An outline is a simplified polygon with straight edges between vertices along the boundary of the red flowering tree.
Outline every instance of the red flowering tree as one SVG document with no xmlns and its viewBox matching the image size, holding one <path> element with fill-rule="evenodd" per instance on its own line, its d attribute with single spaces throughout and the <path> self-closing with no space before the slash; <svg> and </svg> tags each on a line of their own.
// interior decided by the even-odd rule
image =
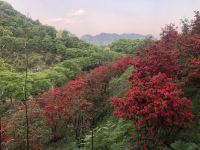
<svg viewBox="0 0 200 150">
<path fill-rule="evenodd" d="M 198 64 L 200 57 L 200 36 L 198 35 L 186 35 L 188 36 L 183 36 L 179 38 L 178 42 L 179 52 L 179 60 L 182 72 L 182 76 L 186 78 L 185 80 L 190 84 L 188 85 L 198 85 L 199 83 L 197 78 L 199 77 L 198 72 L 199 64 Z M 195 80 L 197 79 L 197 82 L 195 84 Z"/>
<path fill-rule="evenodd" d="M 37 100 L 40 104 L 44 111 L 45 116 L 48 118 L 48 123 L 51 128 L 53 133 L 52 138 L 49 142 L 55 142 L 59 139 L 63 137 L 61 136 L 66 133 L 67 128 L 71 127 L 75 131 L 76 137 L 77 139 L 81 135 L 86 131 L 88 125 L 87 125 L 90 118 L 89 114 L 90 112 L 91 104 L 85 99 L 87 94 L 87 87 L 86 89 L 87 81 L 87 76 L 83 75 L 79 75 L 76 79 L 71 81 L 59 88 L 53 88 L 51 89 L 47 92 L 42 94 Z"/>
<path fill-rule="evenodd" d="M 160 33 L 161 39 L 164 43 L 165 41 L 165 47 L 168 49 L 170 49 L 174 47 L 178 37 L 177 26 L 176 28 L 174 24 L 168 24 L 170 25 L 166 25 L 164 29 L 163 27 L 161 34 Z"/>
<path fill-rule="evenodd" d="M 62 94 L 58 88 L 52 88 L 47 92 L 42 94 L 40 98 L 37 99 L 37 100 L 41 105 L 44 109 L 44 113 L 48 120 L 48 123 L 52 130 L 53 136 L 58 136 L 57 133 L 57 129 L 60 122 L 61 118 L 65 120 L 67 120 L 68 114 L 67 116 L 68 112 L 67 106 L 69 106 L 69 101 L 63 101 L 62 98 L 63 100 Z"/>
<path fill-rule="evenodd" d="M 199 52 L 200 46 L 200 36 L 198 35 L 186 35 L 188 36 L 183 36 L 179 38 L 177 43 L 177 47 L 179 47 L 179 58 L 180 64 L 184 70 L 188 68 L 188 64 L 189 64 L 191 59 L 195 59 L 199 58 L 200 54 L 200 50 Z"/>
<path fill-rule="evenodd" d="M 161 41 L 156 41 L 158 42 L 153 43 L 150 47 L 146 48 L 141 52 L 138 52 L 138 57 L 140 57 L 131 62 L 137 69 L 137 70 L 133 76 L 135 78 L 141 78 L 155 75 L 159 73 L 160 72 L 164 73 L 168 76 L 167 77 L 173 78 L 175 79 L 179 77 L 180 73 L 180 71 L 178 61 L 178 55 L 176 50 L 170 49 L 166 49 L 165 46 L 165 42 Z"/>
<path fill-rule="evenodd" d="M 121 58 L 122 59 L 120 59 L 116 61 L 112 64 L 113 72 L 114 70 L 115 75 L 122 74 L 129 66 L 132 59 L 132 54 L 131 56 L 130 54 L 126 56 Z"/>
<path fill-rule="evenodd" d="M 192 115 L 191 106 L 191 101 L 186 98 L 180 98 L 180 95 L 184 93 L 178 88 L 178 87 L 175 83 L 164 74 L 159 73 L 151 78 L 149 81 L 144 81 L 131 89 L 127 93 L 125 98 L 114 98 L 112 104 L 115 109 L 114 114 L 118 117 L 123 118 L 127 120 L 133 120 L 134 123 L 138 131 L 141 135 L 140 140 L 145 140 L 146 144 L 149 144 L 149 142 L 155 142 L 158 144 L 159 140 L 163 142 L 169 141 L 169 139 L 172 134 L 176 134 L 173 129 L 180 128 L 184 127 L 187 123 L 191 121 Z"/>
<path fill-rule="evenodd" d="M 113 75 L 113 70 L 111 65 L 109 64 L 105 64 L 105 65 L 98 67 L 91 71 L 89 75 L 88 74 L 89 78 L 89 80 L 90 84 L 89 82 L 90 86 L 89 84 L 91 90 L 93 90 L 93 93 L 97 93 L 95 95 L 101 96 L 103 93 L 103 95 L 107 93 L 106 92 L 107 86 L 109 81 Z"/>
<path fill-rule="evenodd" d="M 178 51 L 174 45 L 177 41 L 178 33 L 172 28 L 166 28 L 170 30 L 163 32 L 163 36 L 161 40 L 155 42 L 151 45 L 143 50 L 138 52 L 138 58 L 131 62 L 136 69 L 129 78 L 131 89 L 125 94 L 125 98 L 113 98 L 111 105 L 115 107 L 114 114 L 118 117 L 123 118 L 127 120 L 133 120 L 137 130 L 138 139 L 138 143 L 143 146 L 143 148 L 153 149 L 157 146 L 163 143 L 168 144 L 167 142 L 170 142 L 170 138 L 174 138 L 172 134 L 176 134 L 176 129 L 179 129 L 185 126 L 190 122 L 192 118 L 191 101 L 186 98 L 180 98 L 183 93 L 180 89 L 179 83 L 177 84 L 178 80 L 181 76 L 180 66 L 178 60 Z"/>
<path fill-rule="evenodd" d="M 89 91 L 88 87 L 87 86 L 88 82 L 88 78 L 87 75 L 81 75 L 76 78 L 76 79 L 69 82 L 65 85 L 61 87 L 61 90 L 63 98 L 66 99 L 70 100 L 70 103 L 68 108 L 69 110 L 70 121 L 67 123 L 72 125 L 76 135 L 76 137 L 79 141 L 79 139 L 87 130 L 89 126 L 91 107 L 92 107 L 91 103 L 87 100 L 87 95 Z"/>
<path fill-rule="evenodd" d="M 189 82 L 190 85 L 190 83 L 192 74 L 193 74 L 194 68 L 196 68 L 195 71 L 197 68 L 198 64 L 198 60 L 200 59 L 200 22 L 200 16 L 198 11 L 196 12 L 195 13 L 195 18 L 192 22 L 192 24 L 187 24 L 188 28 L 188 32 L 185 36 L 184 32 L 178 39 L 177 46 L 179 49 L 179 62 L 181 66 L 182 74 Z M 192 71 L 193 73 L 191 73 Z"/>
</svg>

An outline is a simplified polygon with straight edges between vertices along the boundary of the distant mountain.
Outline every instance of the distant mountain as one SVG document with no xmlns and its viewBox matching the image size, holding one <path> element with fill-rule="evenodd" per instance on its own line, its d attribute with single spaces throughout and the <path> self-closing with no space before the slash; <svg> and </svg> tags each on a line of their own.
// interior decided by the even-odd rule
<svg viewBox="0 0 200 150">
<path fill-rule="evenodd" d="M 89 43 L 100 46 L 103 46 L 111 44 L 114 40 L 121 39 L 144 39 L 152 35 L 148 35 L 134 34 L 135 33 L 129 34 L 118 34 L 112 33 L 114 34 L 106 33 L 102 33 L 94 36 L 90 35 L 84 35 L 80 38 L 83 40 Z"/>
</svg>

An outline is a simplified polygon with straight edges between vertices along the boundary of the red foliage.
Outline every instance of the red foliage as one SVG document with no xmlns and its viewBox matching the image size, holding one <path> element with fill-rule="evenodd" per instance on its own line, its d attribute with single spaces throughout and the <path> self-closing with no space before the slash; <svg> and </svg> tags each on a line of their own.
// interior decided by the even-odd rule
<svg viewBox="0 0 200 150">
<path fill-rule="evenodd" d="M 40 104 L 44 105 L 44 114 L 47 116 L 49 125 L 52 127 L 55 127 L 58 123 L 59 121 L 62 116 L 65 121 L 66 119 L 67 121 L 69 112 L 67 108 L 69 105 L 70 101 L 65 99 L 64 101 L 63 98 L 62 94 L 58 88 L 52 88 L 47 92 L 42 94 L 40 99 L 39 97 L 37 100 Z"/>
<path fill-rule="evenodd" d="M 146 145 L 152 142 L 154 145 L 158 145 L 160 143 L 166 142 L 166 138 L 170 136 L 172 128 L 181 128 L 185 126 L 192 120 L 192 116 L 191 101 L 186 98 L 180 98 L 183 93 L 179 88 L 180 86 L 176 83 L 181 76 L 181 72 L 180 67 L 178 62 L 179 55 L 178 50 L 175 49 L 175 45 L 177 42 L 178 34 L 174 28 L 169 25 L 162 35 L 162 40 L 154 42 L 153 44 L 139 52 L 138 53 L 138 58 L 133 61 L 132 62 L 136 69 L 133 73 L 129 78 L 131 85 L 131 89 L 126 93 L 125 98 L 113 98 L 111 105 L 115 108 L 114 113 L 116 116 L 122 118 L 126 120 L 132 120 L 134 123 L 140 136 L 140 140 L 143 140 L 146 149 Z"/>
<path fill-rule="evenodd" d="M 189 60 L 186 58 L 196 58 L 200 56 L 200 50 L 199 52 L 200 46 L 200 36 L 198 35 L 193 35 L 191 36 L 186 36 L 180 37 L 178 41 L 178 45 L 180 48 L 180 52 L 179 54 L 183 57 L 184 57 L 183 59 Z"/>
<path fill-rule="evenodd" d="M 48 123 L 52 130 L 52 137 L 50 141 L 55 141 L 56 139 L 60 139 L 62 133 L 60 133 L 59 128 L 63 128 L 72 127 L 82 133 L 85 131 L 87 123 L 90 118 L 89 114 L 90 114 L 91 105 L 85 98 L 87 94 L 87 87 L 86 89 L 87 81 L 87 76 L 83 75 L 79 75 L 76 79 L 71 81 L 59 88 L 53 88 L 51 89 L 47 92 L 41 95 L 42 96 L 36 100 L 40 103 L 42 108 L 44 109 L 44 113 L 48 120 Z M 59 138 L 54 138 L 57 137 Z"/>
<path fill-rule="evenodd" d="M 189 82 L 193 84 L 194 85 L 198 86 L 199 88 L 200 84 L 200 59 L 195 59 L 193 60 L 189 63 L 189 65 L 188 78 Z"/>
<path fill-rule="evenodd" d="M 187 80 L 190 85 L 192 84 L 196 86 L 200 83 L 199 80 L 199 68 L 200 50 L 200 36 L 198 35 L 187 35 L 189 36 L 184 36 L 180 38 L 179 37 L 178 43 L 178 47 L 180 47 L 179 51 L 179 60 L 181 63 L 182 72 L 182 76 L 187 78 Z"/>
<path fill-rule="evenodd" d="M 12 141 L 8 134 L 9 129 L 10 127 L 9 122 L 5 119 L 1 118 L 1 128 L 0 132 L 1 136 L 1 141 L 0 145 L 1 143 L 1 148 L 4 148 Z"/>
<path fill-rule="evenodd" d="M 110 80 L 113 75 L 112 72 L 113 74 L 112 66 L 110 64 L 107 64 L 103 65 L 94 69 L 94 71 L 93 69 L 89 75 L 89 80 L 91 81 L 92 79 L 93 84 L 97 85 L 95 86 L 99 86 L 103 85 L 103 86 Z"/>
<path fill-rule="evenodd" d="M 62 98 L 63 96 L 66 100 L 66 98 L 70 100 L 83 98 L 87 94 L 87 90 L 86 86 L 87 86 L 88 79 L 86 75 L 80 75 L 74 80 L 73 80 L 70 81 L 66 84 L 61 87 L 60 90 L 62 93 Z"/>
<path fill-rule="evenodd" d="M 87 88 L 88 80 L 87 75 L 81 75 L 76 78 L 76 79 L 69 82 L 65 85 L 63 85 L 60 89 L 62 93 L 63 98 L 65 98 L 62 100 L 68 99 L 70 102 L 68 107 L 67 108 L 69 112 L 69 119 L 70 117 L 68 124 L 72 124 L 75 128 L 76 127 L 77 121 L 77 119 L 81 119 L 82 121 L 80 128 L 81 128 L 87 125 L 87 121 L 88 122 L 90 118 L 91 104 L 87 99 L 87 95 L 89 91 L 88 86 Z"/>
<path fill-rule="evenodd" d="M 112 64 L 112 66 L 113 70 L 117 73 L 115 74 L 120 74 L 124 72 L 128 67 L 132 59 L 132 55 L 128 55 L 118 60 Z"/>
<path fill-rule="evenodd" d="M 165 44 L 165 42 L 161 41 L 157 41 L 149 47 L 144 49 L 143 52 L 139 52 L 138 55 L 139 58 L 134 60 L 132 63 L 137 69 L 137 72 L 133 75 L 135 79 L 136 78 L 143 78 L 150 75 L 151 76 L 158 74 L 160 72 L 164 73 L 168 76 L 167 77 L 173 78 L 177 78 L 180 74 L 180 71 L 178 61 L 178 54 L 176 50 L 170 49 L 166 49 Z"/>
<path fill-rule="evenodd" d="M 148 76 L 148 80 L 137 78 L 131 81 L 133 87 L 126 93 L 125 98 L 113 98 L 112 105 L 115 109 L 114 114 L 118 117 L 123 118 L 126 120 L 133 120 L 136 127 L 141 136 L 139 140 L 143 140 L 146 138 L 153 138 L 156 143 L 161 140 L 166 143 L 165 138 L 171 134 L 171 129 L 176 127 L 181 128 L 187 125 L 192 120 L 192 116 L 191 101 L 186 98 L 179 98 L 183 93 L 173 81 L 170 77 L 169 79 L 166 74 L 159 73 L 153 76 L 152 77 Z"/>
<path fill-rule="evenodd" d="M 149 128 L 147 130 L 149 136 L 153 136 L 153 134 L 157 129 L 162 128 L 164 129 L 170 126 L 172 127 L 176 126 L 181 127 L 185 126 L 191 120 L 192 116 L 191 108 L 190 110 L 191 101 L 186 98 L 180 98 L 180 95 L 184 93 L 180 90 L 179 90 L 176 84 L 164 74 L 159 73 L 158 75 L 153 76 L 150 80 L 145 82 L 139 86 L 133 88 L 129 90 L 127 94 L 125 99 L 119 98 L 114 98 L 112 104 L 115 108 L 114 114 L 119 117 L 121 117 L 127 120 L 134 120 L 134 123 L 138 130 L 143 129 L 141 128 L 148 124 Z"/>
</svg>

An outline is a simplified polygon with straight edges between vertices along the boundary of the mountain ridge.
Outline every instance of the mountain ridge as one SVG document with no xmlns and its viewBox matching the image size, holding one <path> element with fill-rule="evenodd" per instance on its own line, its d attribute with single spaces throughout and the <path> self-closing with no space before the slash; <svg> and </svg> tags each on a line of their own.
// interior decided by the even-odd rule
<svg viewBox="0 0 200 150">
<path fill-rule="evenodd" d="M 86 34 L 80 37 L 80 39 L 91 44 L 92 44 L 100 46 L 105 46 L 111 44 L 114 40 L 121 39 L 144 39 L 149 37 L 153 35 L 147 34 L 149 35 L 145 35 L 133 33 L 125 33 L 121 34 L 113 33 L 99 33 L 101 34 L 94 35 Z"/>
</svg>

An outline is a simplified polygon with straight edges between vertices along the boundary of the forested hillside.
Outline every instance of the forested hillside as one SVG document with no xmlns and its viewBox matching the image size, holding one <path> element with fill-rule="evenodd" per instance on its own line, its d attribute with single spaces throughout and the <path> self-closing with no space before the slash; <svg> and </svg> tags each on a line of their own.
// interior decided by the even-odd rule
<svg viewBox="0 0 200 150">
<path fill-rule="evenodd" d="M 0 150 L 106 150 L 200 150 L 200 144 L 200 65 L 200 13 L 196 12 L 192 21 L 182 20 L 182 29 L 179 33 L 173 24 L 168 25 L 162 29 L 159 41 L 149 38 L 144 40 L 138 39 L 119 39 L 104 47 L 100 47 L 84 42 L 67 31 L 58 31 L 53 27 L 42 25 L 39 21 L 35 21 L 17 11 L 7 2 L 0 1 Z"/>
<path fill-rule="evenodd" d="M 76 37 L 71 35 L 68 31 L 56 31 L 56 29 L 52 27 L 42 25 L 38 20 L 34 21 L 30 18 L 29 18 L 13 9 L 8 3 L 0 1 L 0 34 L 1 38 L 0 39 L 1 45 L 0 49 L 1 49 L 0 54 L 1 58 L 3 58 L 5 62 L 11 64 L 16 71 L 23 71 L 23 65 L 25 61 L 25 53 L 28 52 L 29 54 L 29 69 L 36 71 L 38 71 L 53 65 L 64 60 L 72 58 L 71 51 L 72 50 L 68 48 L 73 48 L 77 49 L 75 53 L 79 53 L 81 49 L 89 49 L 95 48 L 90 45 L 80 40 Z M 79 54 L 81 56 L 87 56 L 83 51 L 83 55 Z"/>
</svg>

